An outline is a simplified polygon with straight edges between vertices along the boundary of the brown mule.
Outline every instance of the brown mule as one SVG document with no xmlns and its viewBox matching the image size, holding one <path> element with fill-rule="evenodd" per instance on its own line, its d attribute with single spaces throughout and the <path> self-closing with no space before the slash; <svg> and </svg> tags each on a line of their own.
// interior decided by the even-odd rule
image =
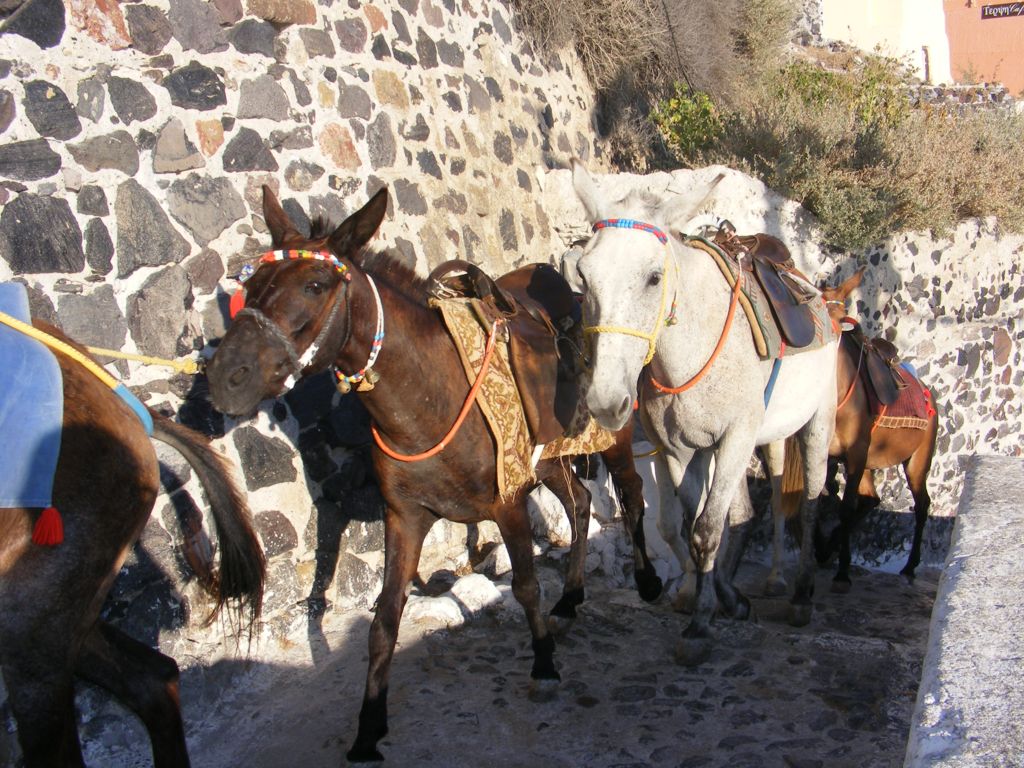
<svg viewBox="0 0 1024 768">
<path fill-rule="evenodd" d="M 401 454 L 431 453 L 419 462 L 390 457 L 378 442 L 373 449 L 374 466 L 385 501 L 385 563 L 383 585 L 369 633 L 369 667 L 358 732 L 347 757 L 354 762 L 383 759 L 376 743 L 387 734 L 387 698 L 389 671 L 410 581 L 415 577 L 424 539 L 438 517 L 467 524 L 491 519 L 498 525 L 513 567 L 512 591 L 525 611 L 533 641 L 534 660 L 531 675 L 536 694 L 553 688 L 559 678 L 553 659 L 554 642 L 540 609 L 540 588 L 534 572 L 531 527 L 525 499 L 531 487 L 521 487 L 505 499 L 498 497 L 495 443 L 479 407 L 471 403 L 457 432 L 450 434 L 469 390 L 458 352 L 437 311 L 428 305 L 430 285 L 391 255 L 365 251 L 385 216 L 389 197 L 383 188 L 362 208 L 333 230 L 316 221 L 311 238 L 297 231 L 270 188 L 264 187 L 264 215 L 274 249 L 315 252 L 315 257 L 263 261 L 245 283 L 245 305 L 221 341 L 207 369 L 213 402 L 218 409 L 236 415 L 251 413 L 263 399 L 278 396 L 297 379 L 332 366 L 354 379 L 371 363 L 374 374 L 355 387 L 385 447 Z M 590 494 L 571 470 L 569 457 L 539 462 L 536 475 L 565 503 L 576 532 L 563 594 L 551 615 L 568 620 L 583 597 L 583 575 Z M 605 457 L 620 492 L 628 532 L 633 538 L 642 597 L 656 598 L 661 586 L 642 547 L 642 482 L 632 463 L 630 434 L 625 430 Z M 384 337 L 382 346 L 373 344 L 382 320 Z M 431 454 L 446 434 L 444 449 Z"/>
<path fill-rule="evenodd" d="M 56 352 L 63 379 L 64 409 L 60 451 L 53 487 L 53 502 L 63 518 L 64 540 L 54 547 L 34 545 L 31 534 L 39 509 L 0 509 L 0 659 L 25 766 L 83 766 L 74 707 L 74 679 L 78 677 L 107 689 L 142 720 L 148 732 L 156 767 L 179 768 L 189 765 L 178 693 L 178 668 L 176 662 L 98 618 L 103 602 L 129 551 L 149 518 L 160 486 L 157 457 L 140 420 L 114 392 L 80 364 Z M 213 575 L 210 565 L 192 554 L 188 559 L 216 599 L 214 614 L 228 602 L 235 604 L 241 624 L 251 631 L 263 601 L 264 557 L 250 522 L 245 501 L 232 482 L 226 461 L 210 449 L 206 438 L 153 412 L 154 438 L 175 448 L 187 459 L 201 481 L 212 510 L 221 552 L 219 574 Z M 37 321 L 35 326 L 72 344 L 59 330 Z"/>
<path fill-rule="evenodd" d="M 841 504 L 840 522 L 827 541 L 819 536 L 817 552 L 819 562 L 827 562 L 838 549 L 838 568 L 833 581 L 833 591 L 846 592 L 850 586 L 850 535 L 862 518 L 879 503 L 871 471 L 901 465 L 914 501 L 915 523 L 914 536 L 908 560 L 901 572 L 911 583 L 920 560 L 922 537 L 930 506 L 927 479 L 935 451 L 939 417 L 933 407 L 925 428 L 875 426 L 876 414 L 872 412 L 867 381 L 858 347 L 844 339 L 838 359 L 837 391 L 840 405 L 836 415 L 836 428 L 828 454 L 845 465 L 846 485 Z M 829 308 L 830 316 L 838 323 L 844 318 L 849 295 L 860 283 L 866 268 L 862 268 L 836 288 L 824 288 L 822 292 Z"/>
</svg>

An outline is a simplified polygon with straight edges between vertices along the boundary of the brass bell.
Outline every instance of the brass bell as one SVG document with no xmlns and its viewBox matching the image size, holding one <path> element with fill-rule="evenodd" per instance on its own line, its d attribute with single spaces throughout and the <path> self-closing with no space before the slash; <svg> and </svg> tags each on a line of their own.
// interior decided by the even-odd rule
<svg viewBox="0 0 1024 768">
<path fill-rule="evenodd" d="M 367 368 L 362 379 L 357 386 L 357 391 L 364 392 L 371 391 L 380 378 L 379 374 L 371 368 Z"/>
<path fill-rule="evenodd" d="M 351 390 L 351 384 L 348 380 L 340 376 L 336 378 L 336 388 L 339 393 L 343 395 L 348 394 Z"/>
</svg>

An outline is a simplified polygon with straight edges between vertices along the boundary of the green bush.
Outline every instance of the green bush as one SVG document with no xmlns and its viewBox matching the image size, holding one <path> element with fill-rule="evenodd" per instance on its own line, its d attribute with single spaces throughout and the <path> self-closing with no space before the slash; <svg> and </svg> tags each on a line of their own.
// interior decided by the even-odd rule
<svg viewBox="0 0 1024 768">
<path fill-rule="evenodd" d="M 691 92 L 681 84 L 677 84 L 675 96 L 657 104 L 651 115 L 652 120 L 661 132 L 670 149 L 683 158 L 694 156 L 698 152 L 710 146 L 718 137 L 722 129 L 722 124 L 715 106 L 710 96 L 702 91 Z"/>
</svg>

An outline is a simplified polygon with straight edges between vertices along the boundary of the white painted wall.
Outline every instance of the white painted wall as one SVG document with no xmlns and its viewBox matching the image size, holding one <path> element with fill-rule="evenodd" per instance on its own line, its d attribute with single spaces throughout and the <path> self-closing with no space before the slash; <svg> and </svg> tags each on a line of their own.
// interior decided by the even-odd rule
<svg viewBox="0 0 1024 768">
<path fill-rule="evenodd" d="M 841 40 L 868 51 L 879 47 L 883 53 L 907 59 L 921 78 L 926 77 L 924 47 L 928 49 L 928 74 L 932 83 L 951 82 L 949 44 L 945 24 L 945 16 L 941 0 L 822 0 L 822 37 L 827 40 Z"/>
</svg>

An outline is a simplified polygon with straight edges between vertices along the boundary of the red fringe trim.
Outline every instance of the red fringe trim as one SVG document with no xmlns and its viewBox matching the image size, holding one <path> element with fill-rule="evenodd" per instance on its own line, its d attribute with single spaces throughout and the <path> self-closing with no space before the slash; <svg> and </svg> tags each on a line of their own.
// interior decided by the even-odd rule
<svg viewBox="0 0 1024 768">
<path fill-rule="evenodd" d="M 51 506 L 43 510 L 35 525 L 32 536 L 33 542 L 41 546 L 55 546 L 63 542 L 64 536 L 62 519 L 57 509 Z"/>
</svg>

